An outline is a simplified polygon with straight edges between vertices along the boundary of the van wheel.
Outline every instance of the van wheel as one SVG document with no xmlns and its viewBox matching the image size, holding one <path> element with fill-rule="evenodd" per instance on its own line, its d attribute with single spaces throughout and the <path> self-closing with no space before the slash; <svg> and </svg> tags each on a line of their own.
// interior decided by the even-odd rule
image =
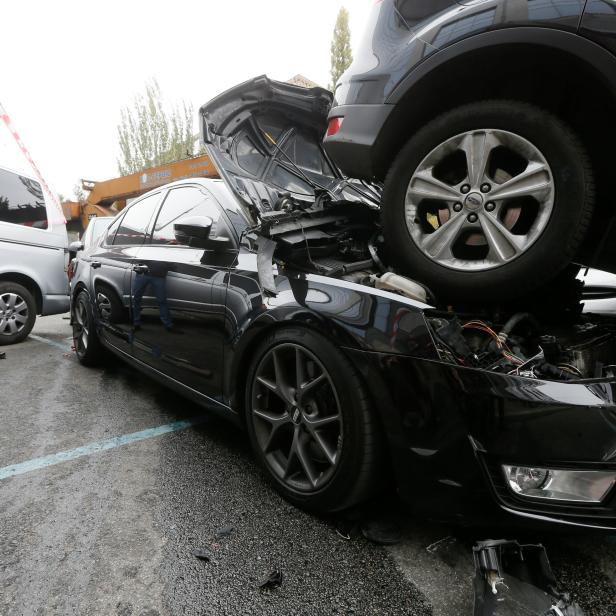
<svg viewBox="0 0 616 616">
<path fill-rule="evenodd" d="M 34 298 L 28 289 L 17 283 L 6 281 L 0 283 L 0 345 L 9 345 L 23 341 L 30 333 L 34 325 L 36 317 L 36 306 Z"/>
<path fill-rule="evenodd" d="M 102 358 L 103 354 L 103 349 L 97 335 L 92 306 L 89 294 L 85 291 L 81 291 L 75 300 L 72 311 L 72 321 L 74 346 L 79 362 L 86 366 L 93 366 L 98 364 Z"/>
</svg>

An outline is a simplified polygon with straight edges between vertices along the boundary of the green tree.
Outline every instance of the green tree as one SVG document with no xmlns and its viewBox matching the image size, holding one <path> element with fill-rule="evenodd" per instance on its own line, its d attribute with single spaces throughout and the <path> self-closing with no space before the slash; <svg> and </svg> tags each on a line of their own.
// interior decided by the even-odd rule
<svg viewBox="0 0 616 616">
<path fill-rule="evenodd" d="M 85 204 L 86 200 L 86 194 L 82 186 L 82 184 L 78 183 L 74 185 L 73 190 L 74 199 L 81 204 Z"/>
<path fill-rule="evenodd" d="M 121 111 L 121 122 L 118 126 L 120 157 L 117 162 L 120 175 L 126 175 L 140 171 L 146 168 L 172 162 L 192 155 L 194 147 L 193 124 L 193 106 L 184 102 L 180 107 L 169 108 L 165 105 L 159 84 L 153 79 L 145 84 L 145 93 L 136 96 L 132 107 L 127 107 Z"/>
<path fill-rule="evenodd" d="M 330 91 L 334 91 L 340 77 L 351 64 L 353 59 L 352 54 L 350 38 L 349 17 L 349 13 L 346 8 L 341 7 L 336 20 L 331 47 L 331 82 L 329 86 Z"/>
</svg>

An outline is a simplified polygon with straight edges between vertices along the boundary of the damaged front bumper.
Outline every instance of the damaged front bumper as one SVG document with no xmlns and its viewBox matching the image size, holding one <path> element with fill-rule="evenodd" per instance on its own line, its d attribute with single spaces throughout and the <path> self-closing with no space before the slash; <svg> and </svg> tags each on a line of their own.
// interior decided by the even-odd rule
<svg viewBox="0 0 616 616">
<path fill-rule="evenodd" d="M 392 459 L 400 493 L 418 515 L 466 524 L 520 524 L 539 526 L 616 530 L 616 486 L 609 478 L 612 472 L 616 478 L 616 380 L 557 382 L 503 374 L 392 354 L 348 350 L 370 385 L 390 441 Z M 553 499 L 521 494 L 514 489 L 505 467 L 598 472 L 603 482 L 590 501 L 559 497 Z"/>
<path fill-rule="evenodd" d="M 473 549 L 475 569 L 474 590 L 475 597 L 474 616 L 519 616 L 523 614 L 542 616 L 585 616 L 579 606 L 571 601 L 569 595 L 560 591 L 553 573 L 545 550 L 542 545 L 522 545 L 516 541 L 498 540 L 489 540 L 478 543 Z"/>
</svg>

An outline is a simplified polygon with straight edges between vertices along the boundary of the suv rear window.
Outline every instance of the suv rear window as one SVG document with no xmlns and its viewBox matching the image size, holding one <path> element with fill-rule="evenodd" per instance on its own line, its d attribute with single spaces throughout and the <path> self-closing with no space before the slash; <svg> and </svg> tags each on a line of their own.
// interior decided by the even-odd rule
<svg viewBox="0 0 616 616">
<path fill-rule="evenodd" d="M 47 229 L 48 223 L 44 195 L 40 184 L 31 179 L 6 170 L 0 169 L 0 221 L 43 229 Z"/>
</svg>

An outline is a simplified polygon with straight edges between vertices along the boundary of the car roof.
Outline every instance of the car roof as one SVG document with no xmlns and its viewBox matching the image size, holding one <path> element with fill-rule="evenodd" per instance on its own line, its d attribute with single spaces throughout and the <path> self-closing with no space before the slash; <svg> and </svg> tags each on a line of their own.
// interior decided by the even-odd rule
<svg viewBox="0 0 616 616">
<path fill-rule="evenodd" d="M 40 179 L 32 175 L 30 175 L 21 171 L 18 171 L 14 169 L 1 165 L 0 166 L 0 170 L 2 170 L 34 181 L 40 184 Z"/>
</svg>

